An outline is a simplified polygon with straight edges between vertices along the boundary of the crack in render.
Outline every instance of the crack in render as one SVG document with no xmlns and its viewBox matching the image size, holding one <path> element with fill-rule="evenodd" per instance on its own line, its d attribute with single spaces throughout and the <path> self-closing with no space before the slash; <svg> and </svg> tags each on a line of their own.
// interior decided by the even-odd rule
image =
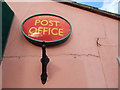
<svg viewBox="0 0 120 90">
<path fill-rule="evenodd" d="M 102 43 L 101 45 L 100 40 L 101 39 L 106 39 L 104 38 L 99 38 L 99 36 L 96 40 L 96 43 L 98 47 L 103 46 L 110 46 L 115 47 L 119 45 L 107 44 Z"/>
<path fill-rule="evenodd" d="M 66 54 L 54 55 L 49 55 L 52 56 L 56 56 L 65 55 L 78 56 L 90 56 L 99 58 L 101 56 L 90 54 L 76 54 L 72 53 L 74 54 Z M 4 56 L 4 58 L 18 58 L 21 59 L 19 58 L 30 57 L 42 57 L 40 56 Z"/>
<path fill-rule="evenodd" d="M 100 56 L 91 54 L 66 54 L 66 55 L 79 56 L 90 56 L 100 58 Z"/>
<path fill-rule="evenodd" d="M 18 59 L 25 57 L 41 57 L 39 56 L 5 56 L 2 58 L 20 58 Z"/>
<path fill-rule="evenodd" d="M 100 40 L 99 36 L 96 41 L 96 43 L 98 47 L 102 46 L 99 41 L 100 41 Z"/>
<path fill-rule="evenodd" d="M 21 56 L 5 56 L 2 58 L 19 58 L 20 60 Z"/>
<path fill-rule="evenodd" d="M 97 46 L 98 52 L 98 56 L 99 54 L 100 61 L 102 68 L 104 78 L 106 87 L 108 88 L 106 77 L 103 65 L 101 58 L 100 51 L 99 52 L 100 46 L 102 46 L 99 41 L 101 39 L 98 37 L 96 42 L 98 47 Z"/>
</svg>

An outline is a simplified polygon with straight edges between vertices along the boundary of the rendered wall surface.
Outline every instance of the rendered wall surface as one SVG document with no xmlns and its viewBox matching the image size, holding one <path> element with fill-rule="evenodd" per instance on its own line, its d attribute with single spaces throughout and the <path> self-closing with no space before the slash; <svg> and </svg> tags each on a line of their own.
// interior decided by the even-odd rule
<svg viewBox="0 0 120 90">
<path fill-rule="evenodd" d="M 118 64 L 117 60 L 118 54 L 118 21 L 113 19 L 98 15 L 84 10 L 69 6 L 60 3 L 54 2 L 8 2 L 9 5 L 15 13 L 15 15 L 6 47 L 2 65 L 2 76 L 3 74 L 2 83 L 2 87 L 5 88 L 117 88 L 118 86 Z M 48 65 L 48 80 L 46 84 L 42 85 L 40 80 L 41 68 L 41 64 L 40 60 L 41 56 L 41 48 L 30 43 L 25 39 L 20 30 L 20 26 L 23 20 L 30 16 L 35 14 L 39 14 L 40 13 L 51 13 L 56 14 L 62 16 L 68 20 L 72 24 L 73 30 L 72 34 L 68 41 L 58 46 L 47 48 L 47 53 L 49 57 L 51 60 Z"/>
</svg>

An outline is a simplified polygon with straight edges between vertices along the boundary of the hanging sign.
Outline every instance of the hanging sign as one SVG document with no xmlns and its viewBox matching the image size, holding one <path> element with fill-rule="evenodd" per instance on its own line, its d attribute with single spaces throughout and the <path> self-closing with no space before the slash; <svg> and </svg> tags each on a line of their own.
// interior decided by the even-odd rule
<svg viewBox="0 0 120 90">
<path fill-rule="evenodd" d="M 69 22 L 67 20 L 60 16 L 51 14 L 38 14 L 33 16 L 32 16 L 28 18 L 24 21 L 23 22 L 21 26 L 21 29 L 23 34 L 30 42 L 34 44 L 42 47 L 42 59 L 41 57 L 42 69 L 41 78 L 42 84 L 45 84 L 47 80 L 47 65 L 49 62 L 50 61 L 46 53 L 46 46 L 51 46 L 63 43 L 64 42 L 67 40 L 71 33 L 71 26 Z"/>
<path fill-rule="evenodd" d="M 54 43 L 54 44 L 58 42 L 66 40 L 70 35 L 71 33 L 71 26 L 69 22 L 67 20 L 60 16 L 51 14 L 38 14 L 33 16 L 32 16 L 26 19 L 22 24 L 21 28 L 22 32 L 24 35 L 26 37 L 31 40 L 39 43 L 43 42 L 48 43 Z"/>
</svg>

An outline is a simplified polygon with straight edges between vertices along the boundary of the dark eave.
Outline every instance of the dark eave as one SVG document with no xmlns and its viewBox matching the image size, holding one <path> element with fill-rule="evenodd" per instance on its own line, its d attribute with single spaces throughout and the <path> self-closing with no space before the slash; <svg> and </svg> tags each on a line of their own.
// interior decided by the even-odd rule
<svg viewBox="0 0 120 90">
<path fill-rule="evenodd" d="M 78 3 L 74 1 L 70 0 L 54 0 L 52 1 L 56 1 L 60 3 L 61 3 L 72 6 L 78 8 L 92 12 L 97 14 L 111 18 L 118 20 L 120 20 L 120 15 L 118 14 L 116 14 L 102 10 L 98 9 L 98 8 L 86 5 Z"/>
</svg>

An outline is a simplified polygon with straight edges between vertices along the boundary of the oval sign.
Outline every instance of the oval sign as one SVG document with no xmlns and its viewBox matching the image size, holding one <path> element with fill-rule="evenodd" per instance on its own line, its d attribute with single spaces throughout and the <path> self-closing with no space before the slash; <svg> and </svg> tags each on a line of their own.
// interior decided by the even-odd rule
<svg viewBox="0 0 120 90">
<path fill-rule="evenodd" d="M 72 30 L 71 29 L 71 25 L 67 20 L 60 16 L 52 14 L 36 14 L 38 15 L 34 15 L 29 17 L 24 21 L 23 22 L 21 28 L 22 32 L 26 38 L 28 38 L 30 40 L 37 42 L 53 43 L 63 41 L 61 40 L 66 40 L 70 35 Z"/>
</svg>

